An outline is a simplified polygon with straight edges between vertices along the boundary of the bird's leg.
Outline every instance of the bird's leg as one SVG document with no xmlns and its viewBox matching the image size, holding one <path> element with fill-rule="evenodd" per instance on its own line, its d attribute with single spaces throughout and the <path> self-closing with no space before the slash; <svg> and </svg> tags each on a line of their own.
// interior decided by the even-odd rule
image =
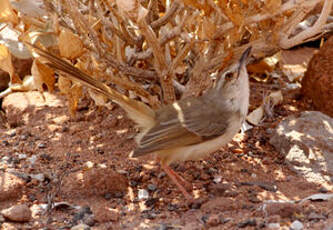
<svg viewBox="0 0 333 230">
<path fill-rule="evenodd" d="M 161 165 L 161 166 L 166 173 L 170 178 L 176 185 L 183 194 L 187 200 L 193 200 L 193 197 L 187 192 L 185 188 L 181 183 L 186 184 L 188 184 L 188 182 L 186 181 L 169 167 L 168 165 L 162 164 Z"/>
</svg>

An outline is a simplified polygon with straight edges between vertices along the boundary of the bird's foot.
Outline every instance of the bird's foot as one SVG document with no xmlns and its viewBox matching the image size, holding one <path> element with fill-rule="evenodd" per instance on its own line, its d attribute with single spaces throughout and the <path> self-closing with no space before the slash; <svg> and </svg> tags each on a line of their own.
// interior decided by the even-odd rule
<svg viewBox="0 0 333 230">
<path fill-rule="evenodd" d="M 193 196 L 189 194 L 188 190 L 189 191 L 192 191 L 192 184 L 191 184 L 184 179 L 171 169 L 169 166 L 163 164 L 161 165 L 163 169 L 170 178 L 176 185 L 183 194 L 187 200 L 192 201 L 194 200 Z"/>
</svg>

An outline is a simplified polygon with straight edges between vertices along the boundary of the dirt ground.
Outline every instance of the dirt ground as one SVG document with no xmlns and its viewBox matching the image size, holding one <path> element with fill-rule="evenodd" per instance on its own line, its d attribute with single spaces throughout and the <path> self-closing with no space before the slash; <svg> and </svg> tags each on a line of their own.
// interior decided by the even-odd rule
<svg viewBox="0 0 333 230">
<path fill-rule="evenodd" d="M 274 108 L 273 116 L 265 120 L 261 125 L 236 136 L 228 146 L 200 161 L 194 162 L 189 161 L 173 164 L 172 168 L 193 185 L 193 194 L 196 199 L 194 203 L 188 203 L 155 161 L 153 156 L 136 159 L 127 158 L 129 154 L 135 147 L 134 137 L 137 131 L 134 124 L 127 118 L 122 109 L 115 105 L 112 110 L 95 106 L 90 99 L 85 98 L 80 102 L 79 110 L 74 118 L 69 115 L 66 97 L 56 92 L 53 100 L 57 100 L 56 105 L 31 106 L 24 110 L 12 112 L 15 116 L 7 117 L 11 128 L 0 128 L 0 157 L 8 156 L 13 159 L 11 166 L 5 166 L 1 170 L 6 172 L 14 169 L 22 175 L 44 173 L 45 179 L 26 178 L 23 194 L 17 199 L 0 202 L 0 209 L 6 208 L 18 203 L 24 203 L 29 206 L 45 204 L 58 204 L 58 206 L 35 215 L 33 220 L 25 223 L 11 223 L 18 229 L 69 229 L 73 226 L 83 222 L 93 229 L 250 229 L 274 229 L 272 223 L 278 223 L 281 229 L 288 229 L 293 221 L 298 220 L 303 223 L 305 229 L 323 229 L 333 222 L 333 201 L 284 203 L 271 204 L 269 200 L 296 201 L 313 194 L 328 191 L 319 184 L 308 182 L 287 167 L 284 158 L 269 143 L 270 133 L 280 120 L 291 114 L 297 114 L 301 111 L 311 109 L 309 103 L 303 99 L 298 90 L 283 91 L 284 99 L 283 103 Z M 263 96 L 275 86 L 251 81 L 251 111 L 262 102 Z M 138 199 L 138 193 L 143 189 L 150 195 L 147 199 Z M 18 153 L 26 153 L 26 158 L 18 158 Z M 37 156 L 33 165 L 29 159 L 33 156 Z M 61 205 L 56 202 L 68 202 Z M 81 206 L 79 210 L 73 206 Z"/>
</svg>

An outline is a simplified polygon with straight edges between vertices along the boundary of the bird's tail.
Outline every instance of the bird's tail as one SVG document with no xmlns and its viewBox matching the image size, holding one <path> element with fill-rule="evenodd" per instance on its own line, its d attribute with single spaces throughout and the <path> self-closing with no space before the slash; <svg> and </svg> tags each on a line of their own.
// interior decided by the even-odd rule
<svg viewBox="0 0 333 230">
<path fill-rule="evenodd" d="M 56 70 L 67 74 L 63 75 L 71 80 L 76 81 L 106 96 L 116 103 L 120 105 L 127 113 L 130 118 L 137 123 L 140 127 L 145 128 L 151 127 L 154 123 L 155 114 L 153 110 L 145 104 L 139 101 L 134 100 L 112 89 L 108 86 L 100 81 L 93 78 L 84 72 L 65 61 L 58 57 L 40 48 L 33 44 L 27 43 L 26 44 L 33 48 L 34 53 L 33 54 L 41 57 L 47 61 L 47 65 Z"/>
</svg>

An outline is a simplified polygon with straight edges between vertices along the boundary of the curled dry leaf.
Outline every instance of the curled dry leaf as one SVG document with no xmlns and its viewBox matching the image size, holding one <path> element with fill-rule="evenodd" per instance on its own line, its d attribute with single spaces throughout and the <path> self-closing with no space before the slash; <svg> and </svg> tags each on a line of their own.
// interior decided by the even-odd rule
<svg viewBox="0 0 333 230">
<path fill-rule="evenodd" d="M 0 69 L 1 69 L 9 73 L 10 77 L 10 83 L 13 84 L 17 84 L 15 83 L 21 84 L 22 82 L 18 75 L 16 74 L 15 73 L 14 68 L 12 62 L 12 57 L 10 52 L 8 48 L 4 45 L 0 44 Z"/>
<path fill-rule="evenodd" d="M 68 78 L 62 77 L 60 74 L 58 81 L 58 86 L 61 92 L 62 93 L 66 95 L 67 95 L 69 103 L 68 105 L 71 115 L 74 116 L 78 106 L 79 99 L 81 98 L 82 94 L 82 86 L 78 83 L 72 83 L 72 81 L 67 79 Z"/>
<path fill-rule="evenodd" d="M 61 93 L 65 94 L 67 95 L 70 91 L 72 84 L 72 82 L 66 78 L 61 76 L 59 76 L 58 81 L 58 87 Z"/>
<path fill-rule="evenodd" d="M 79 100 L 82 96 L 82 86 L 78 83 L 73 83 L 71 89 L 67 95 L 68 97 L 69 103 L 69 107 L 71 115 L 74 116 L 77 109 L 78 108 L 78 104 Z"/>
<path fill-rule="evenodd" d="M 65 29 L 61 31 L 59 38 L 59 45 L 60 55 L 63 57 L 70 59 L 74 59 L 80 56 L 84 51 L 84 47 L 82 42 L 80 38 L 76 35 L 71 32 L 72 31 L 66 30 Z"/>
<path fill-rule="evenodd" d="M 55 80 L 54 73 L 53 69 L 42 63 L 37 59 L 36 58 L 33 62 L 33 64 L 31 70 L 32 75 L 34 76 L 35 82 L 36 85 L 39 90 L 42 91 L 44 90 L 43 85 L 44 87 L 44 84 L 51 93 L 54 89 Z"/>
<path fill-rule="evenodd" d="M 0 3 L 0 23 L 13 23 L 15 26 L 18 22 L 18 18 L 11 5 L 9 1 L 10 0 L 1 0 Z"/>
<path fill-rule="evenodd" d="M 11 54 L 8 49 L 5 45 L 0 44 L 0 69 L 1 69 L 9 73 L 10 76 L 12 76 L 14 72 L 13 64 L 12 63 L 11 58 Z"/>
</svg>

